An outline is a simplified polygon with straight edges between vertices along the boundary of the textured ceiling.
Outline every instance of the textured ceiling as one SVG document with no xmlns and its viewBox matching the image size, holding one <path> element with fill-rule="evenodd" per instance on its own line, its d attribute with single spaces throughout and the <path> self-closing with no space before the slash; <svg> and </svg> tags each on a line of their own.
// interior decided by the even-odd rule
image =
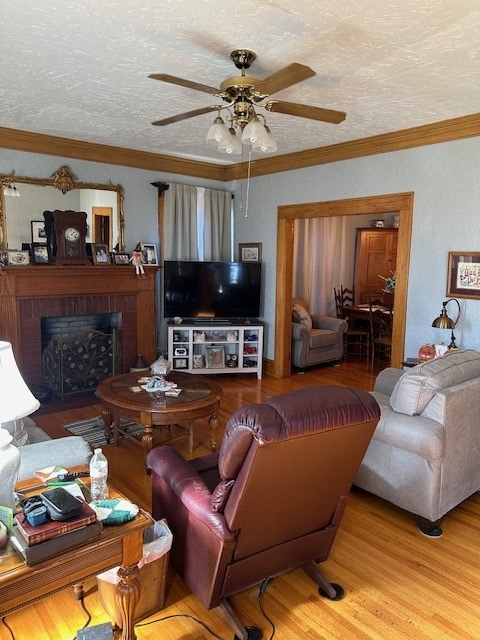
<svg viewBox="0 0 480 640">
<path fill-rule="evenodd" d="M 234 48 L 249 48 L 258 56 L 248 74 L 263 78 L 292 62 L 304 63 L 317 72 L 314 77 L 272 96 L 279 99 L 344 111 L 348 114 L 344 123 L 334 125 L 281 114 L 264 113 L 278 144 L 277 155 L 343 142 L 480 112 L 480 0 L 209 0 L 2 0 L 0 7 L 0 126 L 134 149 L 217 162 L 239 162 L 239 156 L 228 157 L 205 145 L 204 136 L 215 115 L 210 113 L 164 127 L 153 127 L 152 121 L 219 102 L 205 93 L 147 78 L 150 73 L 167 73 L 216 87 L 228 76 L 239 74 L 229 57 Z"/>
</svg>

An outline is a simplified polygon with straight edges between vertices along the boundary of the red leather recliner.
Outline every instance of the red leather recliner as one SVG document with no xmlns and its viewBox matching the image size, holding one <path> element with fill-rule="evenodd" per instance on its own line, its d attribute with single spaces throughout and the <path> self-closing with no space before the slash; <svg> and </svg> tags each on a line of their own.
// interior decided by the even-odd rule
<svg viewBox="0 0 480 640">
<path fill-rule="evenodd" d="M 235 412 L 227 423 L 220 451 L 187 462 L 172 446 L 159 446 L 147 455 L 147 464 L 152 473 L 152 508 L 155 519 L 166 518 L 173 534 L 173 543 L 170 558 L 175 569 L 207 609 L 222 606 L 238 638 L 261 638 L 260 630 L 242 626 L 226 599 L 230 595 L 297 566 L 303 566 L 320 586 L 320 592 L 333 600 L 343 596 L 343 588 L 330 584 L 319 570 L 317 564 L 327 559 L 342 517 L 351 486 L 380 416 L 378 404 L 370 394 L 362 390 L 332 386 L 319 386 L 279 395 L 262 404 L 248 405 Z"/>
</svg>

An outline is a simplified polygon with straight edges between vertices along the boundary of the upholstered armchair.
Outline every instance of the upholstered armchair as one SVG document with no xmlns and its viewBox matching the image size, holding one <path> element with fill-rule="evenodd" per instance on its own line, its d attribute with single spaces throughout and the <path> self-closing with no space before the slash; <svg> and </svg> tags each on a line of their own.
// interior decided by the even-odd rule
<svg viewBox="0 0 480 640">
<path fill-rule="evenodd" d="M 378 376 L 372 393 L 381 408 L 381 417 L 355 479 L 355 485 L 414 514 L 419 528 L 423 534 L 433 537 L 442 536 L 442 520 L 449 511 L 480 489 L 480 431 L 478 422 L 480 413 L 480 353 L 473 350 L 459 350 L 408 369 L 385 368 Z"/>
<path fill-rule="evenodd" d="M 347 324 L 345 320 L 334 317 L 314 315 L 310 314 L 308 302 L 301 298 L 294 298 L 292 308 L 292 363 L 294 367 L 301 369 L 326 362 L 338 362 L 343 358 L 344 350 L 344 334 L 347 328 Z"/>
<path fill-rule="evenodd" d="M 155 519 L 166 518 L 173 533 L 173 543 L 170 559 L 175 569 L 206 608 L 220 607 L 240 640 L 260 638 L 262 633 L 256 628 L 246 628 L 241 624 L 227 600 L 229 596 L 297 566 L 302 566 L 320 586 L 320 593 L 333 600 L 343 597 L 343 588 L 329 582 L 320 570 L 318 564 L 327 560 L 344 512 L 352 482 L 380 416 L 378 404 L 370 394 L 362 390 L 331 386 L 318 386 L 280 395 L 262 404 L 248 405 L 237 411 L 228 421 L 220 451 L 187 462 L 172 446 L 155 447 L 146 457 L 152 478 L 152 511 Z"/>
</svg>

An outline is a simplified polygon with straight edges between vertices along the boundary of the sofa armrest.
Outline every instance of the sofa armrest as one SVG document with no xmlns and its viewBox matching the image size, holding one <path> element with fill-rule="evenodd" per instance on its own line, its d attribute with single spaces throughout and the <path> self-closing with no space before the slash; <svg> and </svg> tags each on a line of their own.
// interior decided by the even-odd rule
<svg viewBox="0 0 480 640">
<path fill-rule="evenodd" d="M 79 436 L 69 436 L 64 438 L 50 439 L 46 441 L 29 444 L 19 447 L 20 457 L 20 466 L 18 478 L 20 480 L 34 476 L 35 471 L 56 465 L 68 468 L 80 465 L 88 465 L 92 454 L 92 449 L 85 439 Z"/>
<path fill-rule="evenodd" d="M 308 332 L 304 324 L 292 322 L 292 336 L 293 340 L 300 341 L 302 341 L 308 338 Z"/>
<path fill-rule="evenodd" d="M 389 396 L 391 396 L 394 388 L 396 384 L 400 378 L 404 373 L 404 371 L 400 369 L 388 367 L 381 371 L 378 375 L 376 379 L 373 391 Z"/>
<path fill-rule="evenodd" d="M 341 336 L 347 328 L 347 322 L 344 320 L 336 317 L 326 316 L 312 315 L 312 324 L 313 328 L 320 329 L 329 330 L 334 331 Z"/>
</svg>

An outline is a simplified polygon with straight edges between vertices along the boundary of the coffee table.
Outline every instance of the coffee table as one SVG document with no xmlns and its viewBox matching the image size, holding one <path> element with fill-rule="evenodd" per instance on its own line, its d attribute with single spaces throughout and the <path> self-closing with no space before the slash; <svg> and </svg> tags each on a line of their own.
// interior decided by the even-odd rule
<svg viewBox="0 0 480 640">
<path fill-rule="evenodd" d="M 9 544 L 1 556 L 0 569 L 0 618 L 36 602 L 61 589 L 72 586 L 77 594 L 81 594 L 83 581 L 113 567 L 118 566 L 119 581 L 116 588 L 118 605 L 122 621 L 121 640 L 134 640 L 136 636 L 134 630 L 134 611 L 140 596 L 140 584 L 137 577 L 139 570 L 137 565 L 143 554 L 143 531 L 155 521 L 145 512 L 140 511 L 133 520 L 122 525 L 104 527 L 101 537 L 91 542 L 32 566 L 27 566 Z M 16 489 L 26 495 L 41 492 L 45 487 L 40 487 L 37 477 L 18 483 Z M 111 486 L 110 486 L 110 497 L 124 497 Z"/>
<path fill-rule="evenodd" d="M 209 417 L 211 451 L 215 451 L 217 447 L 218 409 L 223 392 L 219 384 L 204 376 L 178 372 L 171 372 L 167 377 L 168 381 L 175 382 L 182 391 L 177 397 L 166 396 L 163 392 L 151 393 L 139 388 L 140 373 L 121 374 L 106 379 L 99 384 L 96 392 L 102 405 L 106 440 L 110 442 L 113 427 L 114 443 L 118 444 L 118 434 L 123 433 L 128 436 L 120 427 L 120 418 L 130 419 L 143 425 L 142 442 L 146 456 L 153 446 L 153 431 L 155 427 L 186 423 L 190 434 L 190 452 L 193 447 L 193 421 L 205 417 Z"/>
</svg>

